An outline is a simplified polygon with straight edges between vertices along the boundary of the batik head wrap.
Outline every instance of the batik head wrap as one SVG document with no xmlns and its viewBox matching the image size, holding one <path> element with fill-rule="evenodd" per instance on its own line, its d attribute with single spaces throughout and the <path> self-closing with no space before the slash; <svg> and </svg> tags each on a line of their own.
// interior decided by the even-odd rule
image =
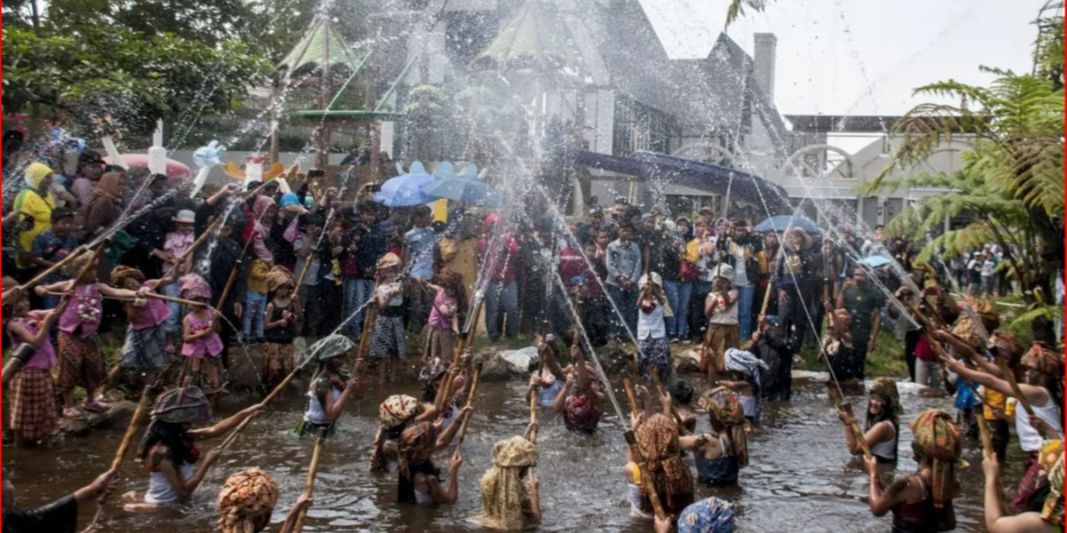
<svg viewBox="0 0 1067 533">
<path fill-rule="evenodd" d="M 380 404 L 379 411 L 379 416 L 381 424 L 387 429 L 394 429 L 406 423 L 418 415 L 421 405 L 417 399 L 411 396 L 398 394 L 390 396 Z"/>
<path fill-rule="evenodd" d="M 678 533 L 732 533 L 735 513 L 732 504 L 714 497 L 695 502 L 684 509 L 680 515 L 677 523 Z"/>
<path fill-rule="evenodd" d="M 270 475 L 256 467 L 228 476 L 218 497 L 217 506 L 219 513 L 218 528 L 221 533 L 255 533 L 261 531 L 269 524 L 271 515 L 279 497 L 279 487 Z"/>
<path fill-rule="evenodd" d="M 734 454 L 740 466 L 748 465 L 747 439 L 745 428 L 746 421 L 743 408 L 736 393 L 726 388 L 707 390 L 698 401 L 699 406 L 707 411 L 711 420 L 723 428 L 723 432 L 728 433 L 734 449 Z"/>
<path fill-rule="evenodd" d="M 537 465 L 538 451 L 536 444 L 519 435 L 496 443 L 492 451 L 492 466 L 480 480 L 480 491 L 482 502 L 482 512 L 480 519 L 483 527 L 495 529 L 522 529 L 525 524 L 523 519 L 524 504 L 529 498 L 528 492 L 522 478 L 523 469 Z"/>
<path fill-rule="evenodd" d="M 1054 440 L 1044 445 L 1040 458 L 1041 466 L 1047 473 L 1047 478 L 1049 489 L 1042 511 L 1042 519 L 1055 525 L 1062 525 L 1064 516 L 1064 449 L 1062 440 Z"/>
<path fill-rule="evenodd" d="M 959 427 L 952 421 L 952 417 L 945 412 L 935 409 L 928 409 L 922 413 L 912 422 L 911 426 L 914 436 L 913 449 L 931 462 L 932 478 L 932 490 L 935 508 L 940 508 L 958 494 L 960 489 L 955 473 L 955 468 L 961 454 L 961 435 Z"/>
<path fill-rule="evenodd" d="M 676 514 L 692 502 L 693 492 L 693 482 L 692 475 L 687 465 L 681 459 L 678 427 L 673 419 L 661 413 L 655 413 L 644 421 L 636 430 L 635 436 L 644 460 L 642 475 L 648 475 L 668 514 Z"/>
</svg>

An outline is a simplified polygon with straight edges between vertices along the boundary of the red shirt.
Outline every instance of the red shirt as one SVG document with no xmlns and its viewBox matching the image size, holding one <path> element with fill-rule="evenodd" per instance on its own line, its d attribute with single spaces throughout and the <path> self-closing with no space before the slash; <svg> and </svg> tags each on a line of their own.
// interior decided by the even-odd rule
<svg viewBox="0 0 1067 533">
<path fill-rule="evenodd" d="M 502 282 L 510 282 L 515 280 L 517 271 L 516 266 L 520 258 L 521 249 L 511 233 L 506 233 L 503 235 L 490 241 L 483 237 L 479 242 L 479 247 L 483 252 L 483 261 L 488 262 L 488 273 L 491 281 Z"/>
</svg>

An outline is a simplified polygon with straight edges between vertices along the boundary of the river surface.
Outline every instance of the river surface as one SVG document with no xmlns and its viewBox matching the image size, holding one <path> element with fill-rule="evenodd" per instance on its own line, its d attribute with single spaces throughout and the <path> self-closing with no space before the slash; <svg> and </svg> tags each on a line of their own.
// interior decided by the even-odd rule
<svg viewBox="0 0 1067 533">
<path fill-rule="evenodd" d="M 873 518 L 863 501 L 869 488 L 859 460 L 851 460 L 844 446 L 843 430 L 819 380 L 797 380 L 791 403 L 765 405 L 762 425 L 750 441 L 751 464 L 741 472 L 739 488 L 712 489 L 698 485 L 698 496 L 714 495 L 736 503 L 738 531 L 888 531 L 891 517 Z M 498 440 L 523 432 L 529 418 L 523 383 L 481 383 L 475 411 L 463 449 L 459 500 L 455 505 L 429 508 L 395 505 L 396 475 L 378 477 L 368 473 L 369 450 L 377 428 L 377 403 L 390 392 L 414 392 L 415 384 L 398 385 L 387 391 L 369 390 L 365 399 L 351 403 L 338 432 L 325 445 L 305 531 L 458 531 L 476 529 L 471 520 L 479 510 L 478 481 L 489 465 L 491 446 Z M 568 433 L 559 417 L 541 408 L 539 474 L 545 530 L 647 531 L 650 524 L 630 519 L 622 469 L 625 459 L 622 426 L 614 414 L 606 414 L 597 435 L 587 436 Z M 313 440 L 297 438 L 291 431 L 302 415 L 304 400 L 294 393 L 278 401 L 250 425 L 210 473 L 188 506 L 150 515 L 127 515 L 112 504 L 105 510 L 105 531 L 119 533 L 161 532 L 176 526 L 185 531 L 212 531 L 215 518 L 214 500 L 225 476 L 248 467 L 257 466 L 272 474 L 282 488 L 270 530 L 275 532 L 302 489 Z M 85 438 L 71 438 L 51 449 L 23 451 L 5 445 L 3 463 L 17 485 L 19 507 L 40 505 L 82 486 L 107 467 L 122 435 L 118 429 L 96 432 Z M 963 494 L 955 503 L 959 531 L 983 531 L 980 445 L 968 442 L 964 457 L 972 465 L 960 471 Z M 951 407 L 951 400 L 920 398 L 911 385 L 902 389 L 903 412 L 897 472 L 914 471 L 908 424 L 924 407 Z M 148 478 L 143 467 L 127 459 L 121 490 L 145 490 Z M 1013 484 L 1021 474 L 1022 460 L 1013 436 L 1005 482 Z M 82 526 L 92 517 L 93 507 L 80 511 Z M 436 462 L 447 471 L 448 452 L 441 452 Z M 230 413 L 238 407 L 236 399 L 222 410 Z M 851 398 L 859 413 L 864 398 Z M 697 430 L 707 430 L 707 421 L 702 415 Z"/>
</svg>

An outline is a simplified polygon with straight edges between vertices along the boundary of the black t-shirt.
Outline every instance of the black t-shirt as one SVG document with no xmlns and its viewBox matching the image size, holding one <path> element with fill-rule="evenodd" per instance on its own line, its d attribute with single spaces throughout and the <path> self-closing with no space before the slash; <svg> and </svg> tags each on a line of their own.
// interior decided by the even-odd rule
<svg viewBox="0 0 1067 533">
<path fill-rule="evenodd" d="M 3 533 L 75 533 L 77 525 L 77 515 L 78 507 L 73 495 L 69 495 L 54 502 L 34 509 L 13 511 L 3 519 Z"/>
</svg>

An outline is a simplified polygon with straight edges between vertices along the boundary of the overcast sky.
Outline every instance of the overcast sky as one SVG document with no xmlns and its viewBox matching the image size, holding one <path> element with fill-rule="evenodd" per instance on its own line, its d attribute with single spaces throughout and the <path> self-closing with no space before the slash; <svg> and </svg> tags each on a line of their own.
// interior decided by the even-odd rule
<svg viewBox="0 0 1067 533">
<path fill-rule="evenodd" d="M 911 97 L 915 86 L 950 78 L 969 83 L 984 83 L 992 78 L 978 71 L 979 64 L 1029 72 L 1030 52 L 1036 29 L 1031 23 L 1045 0 L 897 0 L 886 2 L 870 0 L 768 0 L 765 13 L 747 13 L 732 24 L 727 33 L 751 55 L 754 32 L 773 32 L 777 37 L 775 103 L 782 114 L 899 114 L 928 99 Z M 678 58 L 706 56 L 723 26 L 727 0 L 640 0 L 669 54 Z"/>
</svg>

